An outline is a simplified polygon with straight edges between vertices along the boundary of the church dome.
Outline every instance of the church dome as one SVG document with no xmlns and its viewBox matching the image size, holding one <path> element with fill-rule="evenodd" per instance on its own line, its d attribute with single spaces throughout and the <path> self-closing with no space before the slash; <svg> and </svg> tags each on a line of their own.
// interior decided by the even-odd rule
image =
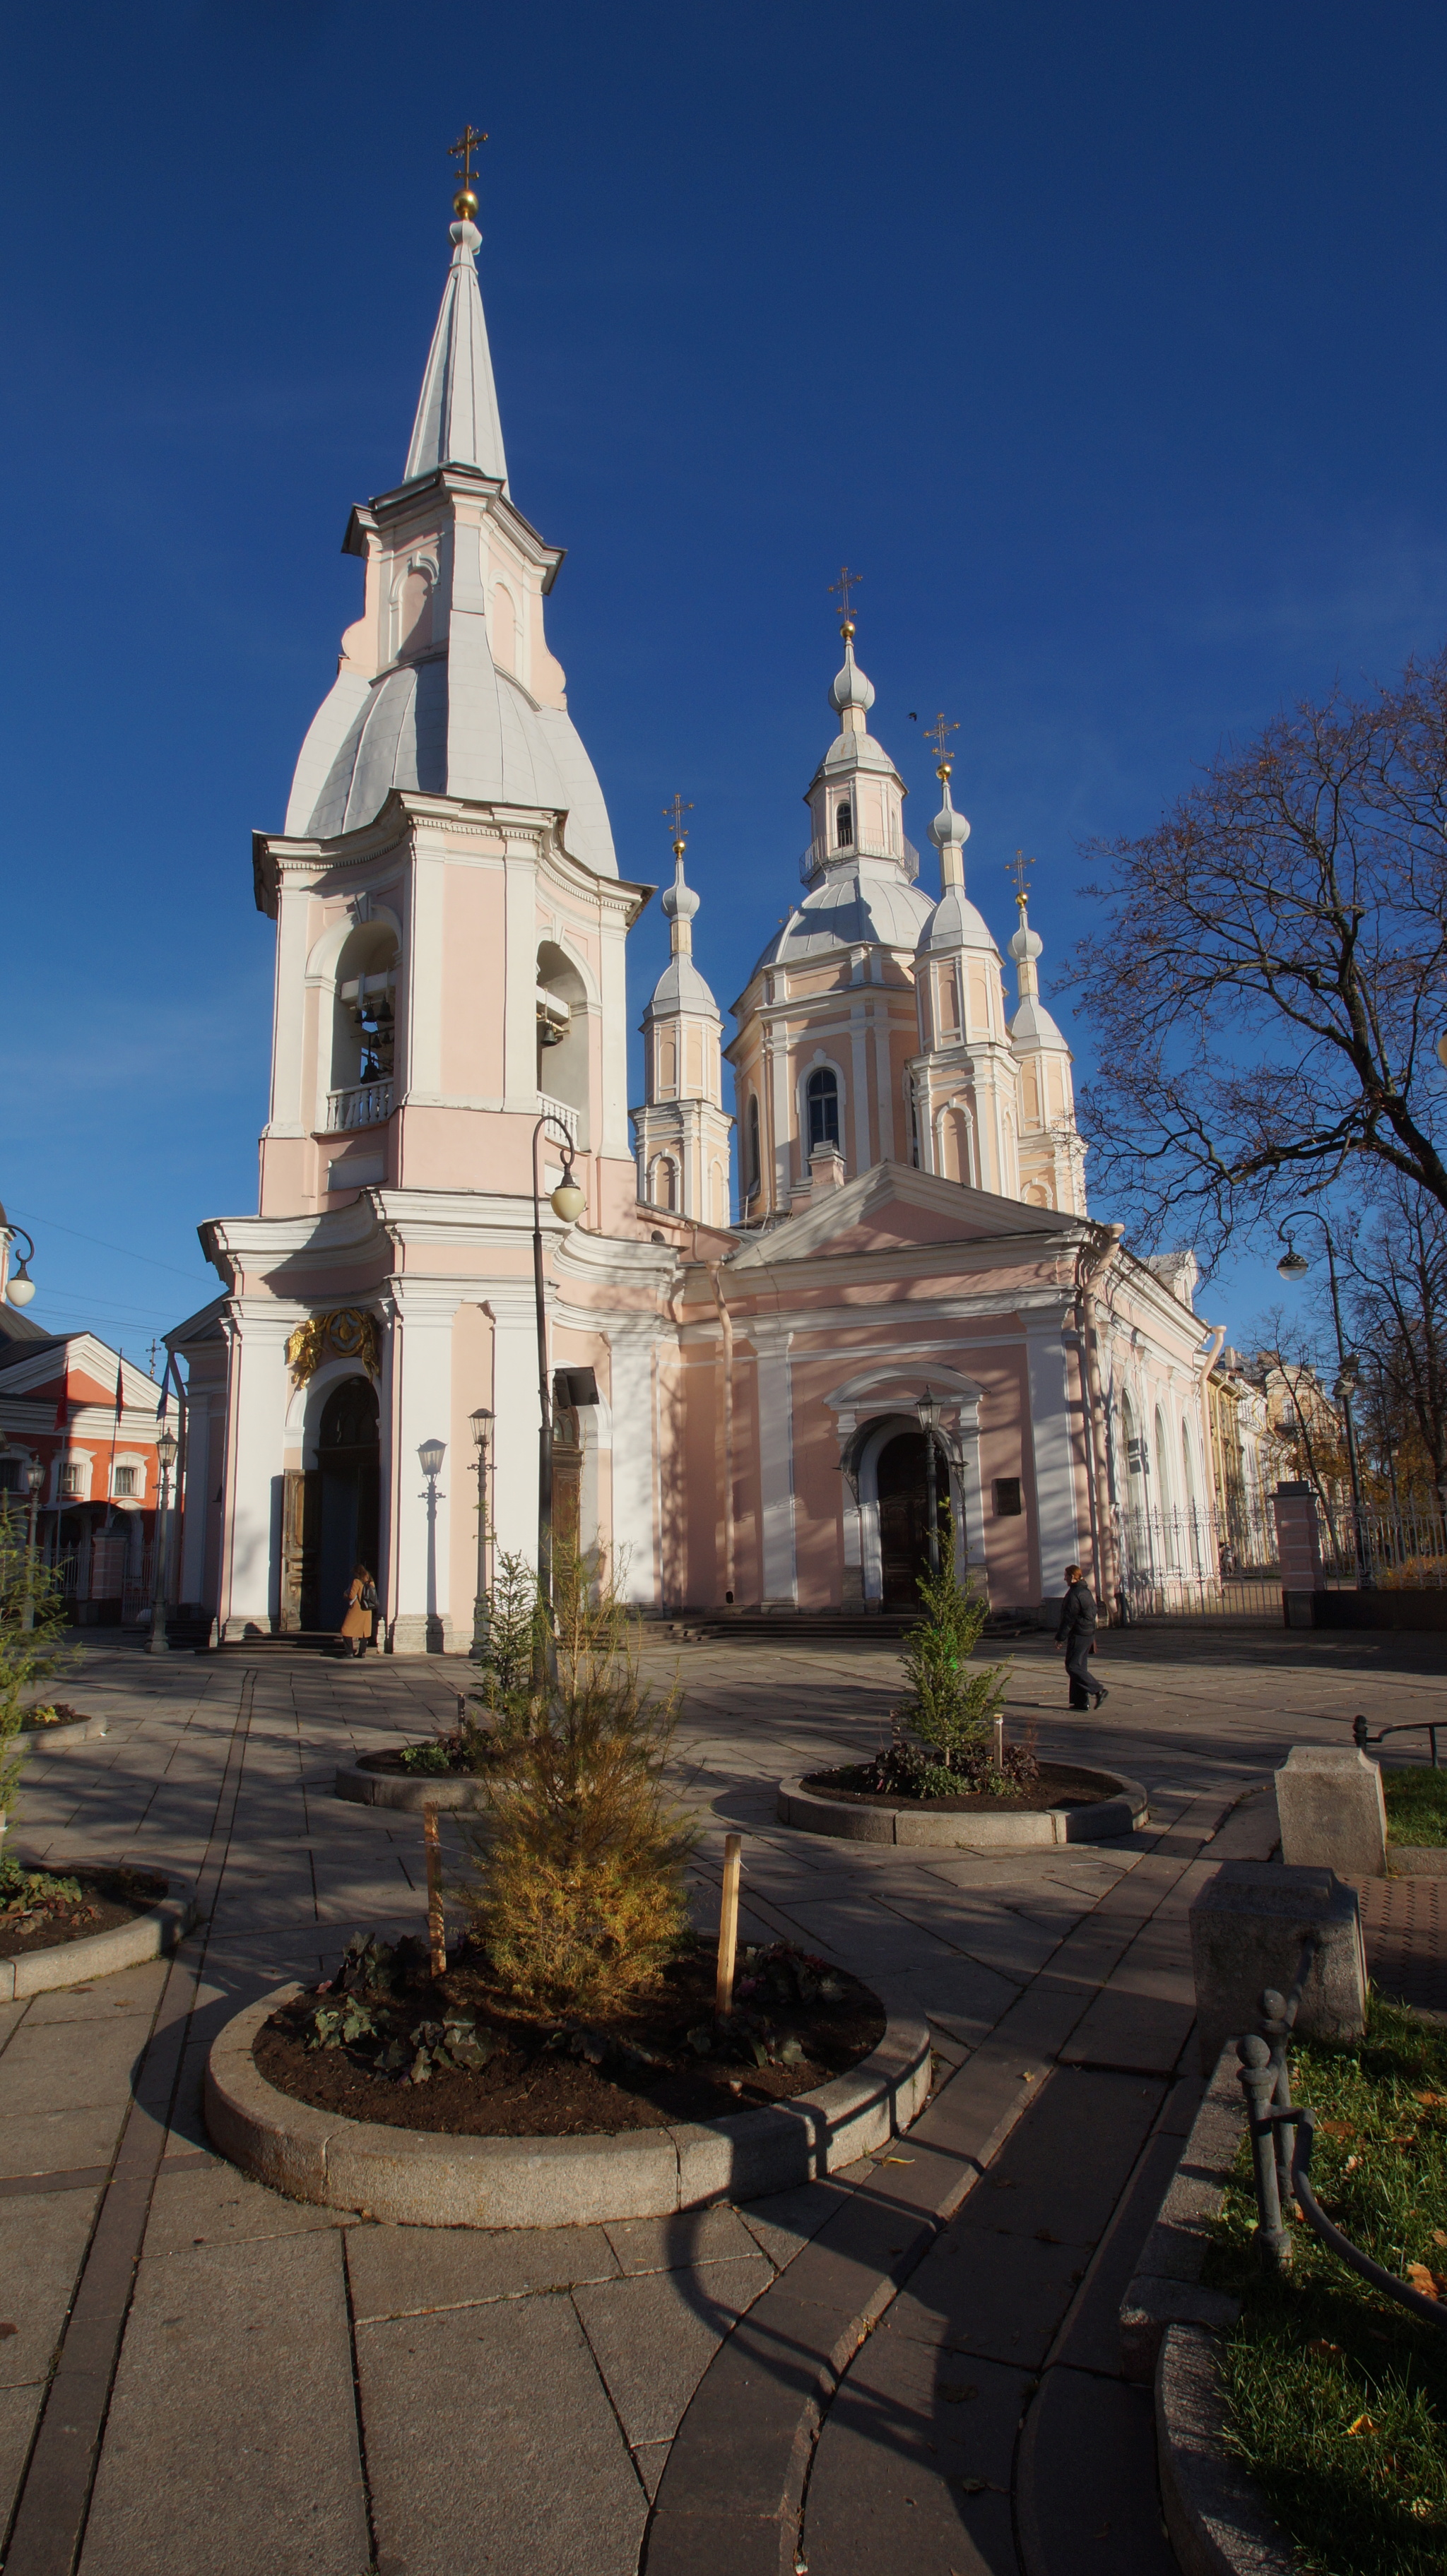
<svg viewBox="0 0 1447 2576">
<path fill-rule="evenodd" d="M 841 716 L 848 710 L 857 710 L 865 716 L 874 705 L 876 693 L 872 684 L 856 665 L 851 641 L 847 641 L 845 663 L 832 684 L 829 694 L 830 704 Z"/>
<path fill-rule="evenodd" d="M 913 952 L 932 909 L 929 897 L 906 880 L 897 866 L 865 859 L 834 868 L 806 895 L 760 958 L 757 966 L 813 959 L 833 950 L 868 944 Z"/>
<path fill-rule="evenodd" d="M 972 949 L 986 951 L 998 961 L 998 952 L 987 923 L 961 887 L 947 886 L 939 901 L 931 908 L 918 940 L 918 953 L 922 955 L 945 949 Z"/>
<path fill-rule="evenodd" d="M 1009 954 L 1017 961 L 1027 960 L 1033 962 L 1039 958 L 1043 951 L 1043 941 L 1038 933 L 1024 925 L 1014 933 L 1009 943 Z"/>
</svg>

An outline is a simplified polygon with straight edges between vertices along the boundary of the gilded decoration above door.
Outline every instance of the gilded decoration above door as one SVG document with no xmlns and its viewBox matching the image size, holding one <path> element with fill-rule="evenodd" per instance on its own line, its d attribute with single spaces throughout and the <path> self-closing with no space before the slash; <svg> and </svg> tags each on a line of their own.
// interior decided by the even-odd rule
<svg viewBox="0 0 1447 2576">
<path fill-rule="evenodd" d="M 294 1330 L 287 1343 L 286 1356 L 295 1387 L 304 1386 L 330 1357 L 359 1361 L 374 1380 L 381 1374 L 376 1319 L 364 1309 L 342 1308 L 309 1319 Z"/>
</svg>

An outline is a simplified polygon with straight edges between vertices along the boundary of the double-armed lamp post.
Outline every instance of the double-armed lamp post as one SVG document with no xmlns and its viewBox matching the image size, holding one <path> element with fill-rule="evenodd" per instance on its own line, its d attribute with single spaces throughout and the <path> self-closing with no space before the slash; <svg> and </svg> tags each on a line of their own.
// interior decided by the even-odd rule
<svg viewBox="0 0 1447 2576">
<path fill-rule="evenodd" d="M 169 1550 L 170 1506 L 170 1479 L 177 1455 L 178 1443 L 168 1424 L 163 1424 L 157 1436 L 156 1449 L 160 1483 L 156 1528 L 155 1569 L 151 1625 L 146 1651 L 159 1655 L 170 1651 L 166 1628 L 166 1604 Z"/>
<path fill-rule="evenodd" d="M 480 1406 L 469 1417 L 475 1447 L 478 1494 L 477 1570 L 474 1609 L 474 1628 L 470 1659 L 481 1662 L 486 1653 L 488 1630 L 488 1592 L 486 1546 L 487 1530 L 487 1478 L 490 1440 L 495 1416 L 490 1409 Z"/>
<path fill-rule="evenodd" d="M 927 1385 L 915 1406 L 925 1442 L 925 1451 L 928 1555 L 931 1579 L 938 1579 L 940 1567 L 938 1516 L 937 1465 L 935 1435 L 940 1405 Z"/>
<path fill-rule="evenodd" d="M 1354 1549 L 1359 1589 L 1374 1588 L 1363 1522 L 1363 1500 L 1351 1397 L 1360 1380 L 1358 1358 L 1346 1347 L 1332 1235 L 1324 1217 L 1315 1209 L 1300 1209 L 1291 1213 L 1278 1228 L 1278 1237 L 1286 1242 L 1286 1252 L 1276 1265 L 1280 1276 L 1294 1282 L 1307 1274 L 1311 1264 L 1296 1250 L 1291 1232 L 1292 1225 L 1307 1219 L 1321 1225 L 1326 1248 L 1331 1298 L 1338 1355 L 1338 1377 L 1332 1392 L 1341 1403 L 1353 1503 Z"/>
</svg>

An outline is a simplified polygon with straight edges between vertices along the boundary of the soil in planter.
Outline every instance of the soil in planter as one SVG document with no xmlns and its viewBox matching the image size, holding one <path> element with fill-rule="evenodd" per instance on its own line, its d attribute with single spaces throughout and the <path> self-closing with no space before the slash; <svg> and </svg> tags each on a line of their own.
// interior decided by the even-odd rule
<svg viewBox="0 0 1447 2576">
<path fill-rule="evenodd" d="M 714 2023 L 715 1959 L 701 1951 L 668 1967 L 661 1988 L 631 2015 L 597 2028 L 532 2017 L 496 1987 L 484 1955 L 465 1945 L 441 1981 L 430 1978 L 424 1944 L 371 1942 L 378 1973 L 355 1974 L 364 1953 L 359 1935 L 334 1986 L 296 1999 L 265 2023 L 253 2047 L 257 2070 L 277 2089 L 316 2108 L 363 2120 L 456 2136 L 563 2136 L 613 2133 L 718 2117 L 789 2099 L 846 2071 L 880 2043 L 887 2019 L 879 2000 L 855 1978 L 781 1944 L 740 1952 L 733 2024 L 722 2034 Z M 330 2044 L 314 2045 L 320 2019 Z"/>
<path fill-rule="evenodd" d="M 99 1871 L 81 1869 L 63 1874 L 27 1870 L 12 1861 L 0 1862 L 0 1958 L 11 1959 L 49 1949 L 120 1927 L 149 1911 L 166 1896 L 168 1883 L 163 1877 L 121 1868 Z"/>
<path fill-rule="evenodd" d="M 390 1747 L 358 1757 L 357 1767 L 364 1771 L 391 1777 L 419 1778 L 438 1777 L 479 1777 L 485 1775 L 495 1757 L 496 1739 L 478 1730 L 466 1734 L 459 1729 L 445 1732 L 419 1743 Z"/>
<path fill-rule="evenodd" d="M 869 1765 L 850 1765 L 805 1776 L 803 1787 L 848 1803 L 877 1807 L 911 1806 L 929 1812 L 1041 1812 L 1090 1806 L 1118 1793 L 1114 1790 L 1083 1790 L 1077 1777 L 1040 1764 L 1033 1786 L 1027 1791 L 972 1791 L 964 1794 L 910 1798 L 902 1789 L 883 1791 L 861 1785 Z"/>
<path fill-rule="evenodd" d="M 63 1703 L 40 1703 L 24 1712 L 20 1732 L 25 1733 L 43 1733 L 55 1728 L 62 1730 L 70 1726 L 89 1722 L 89 1714 Z"/>
</svg>

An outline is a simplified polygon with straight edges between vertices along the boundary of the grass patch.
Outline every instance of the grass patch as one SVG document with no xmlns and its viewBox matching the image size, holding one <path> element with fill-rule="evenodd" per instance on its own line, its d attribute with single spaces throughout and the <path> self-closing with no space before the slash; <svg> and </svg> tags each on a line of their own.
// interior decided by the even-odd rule
<svg viewBox="0 0 1447 2576">
<path fill-rule="evenodd" d="M 1435 1770 L 1426 1764 L 1382 1769 L 1389 1842 L 1419 1847 L 1447 1845 L 1447 1769 Z"/>
<path fill-rule="evenodd" d="M 1232 2444 L 1313 2576 L 1436 2576 L 1447 2564 L 1447 2334 L 1418 2321 L 1351 2272 L 1300 2222 L 1293 2229 L 1293 2269 L 1283 2277 L 1262 2274 L 1251 2240 L 1256 2218 L 1248 2141 L 1243 2138 L 1207 2267 L 1208 2280 L 1243 2297 L 1243 2313 L 1225 2354 Z M 1319 2113 L 1311 2179 L 1324 2211 L 1356 2244 L 1399 2277 L 1425 2289 L 1435 2279 L 1447 2304 L 1447 2035 L 1374 1996 L 1366 2038 L 1346 2048 L 1304 2043 L 1292 2055 L 1293 2098 Z"/>
</svg>

